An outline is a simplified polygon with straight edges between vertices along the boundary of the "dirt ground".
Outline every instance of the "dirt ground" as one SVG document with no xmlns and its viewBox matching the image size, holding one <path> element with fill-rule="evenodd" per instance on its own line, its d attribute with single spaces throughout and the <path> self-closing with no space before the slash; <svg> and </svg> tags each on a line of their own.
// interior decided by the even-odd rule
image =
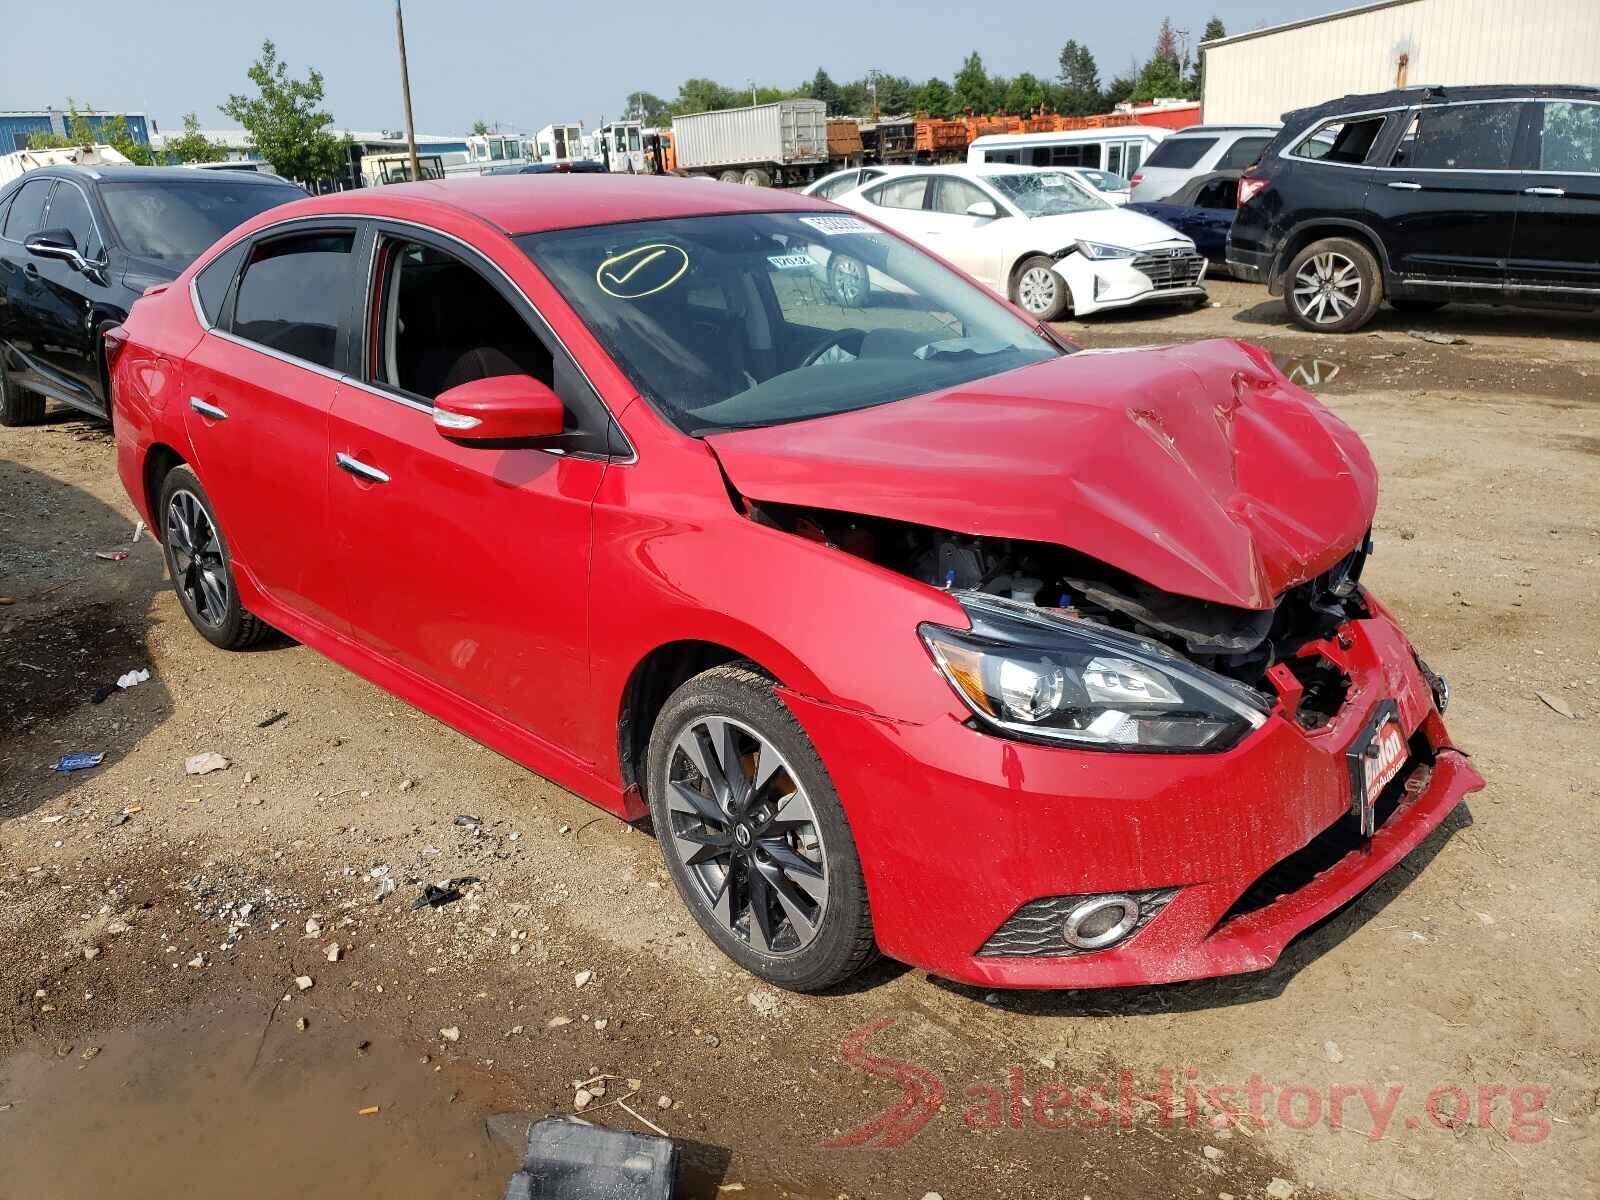
<svg viewBox="0 0 1600 1200">
<path fill-rule="evenodd" d="M 116 478 L 109 435 L 66 412 L 35 428 L 0 431 L 0 836 L 0 1197 L 347 1196 L 376 1185 L 397 1196 L 499 1196 L 529 1117 L 573 1110 L 577 1083 L 589 1083 L 593 1121 L 684 1139 L 689 1196 L 960 1197 L 1572 1197 L 1599 1189 L 1596 955 L 1600 804 L 1600 318 L 1464 308 L 1423 319 L 1388 313 L 1356 337 L 1323 339 L 1291 330 L 1260 289 L 1222 282 L 1202 310 L 1126 314 L 1063 327 L 1086 345 L 1108 348 L 1223 335 L 1262 342 L 1365 436 L 1383 473 L 1370 582 L 1454 689 L 1449 725 L 1490 782 L 1391 875 L 1256 976 L 1157 988 L 1007 995 L 977 993 L 886 963 L 844 994 L 806 999 L 766 989 L 720 957 L 679 906 L 652 840 L 414 711 L 302 647 L 280 641 L 242 655 L 216 652 L 189 629 Z M 475 876 L 459 903 L 413 911 L 423 882 Z M 105 752 L 98 769 L 58 775 L 49 766 L 67 751 Z M 183 761 L 204 750 L 227 756 L 228 770 L 191 778 Z M 151 680 L 93 704 L 93 694 L 139 666 Z M 1419 327 L 1467 339 L 1446 347 L 1406 336 Z M 1255 1091 L 1262 1122 L 1226 1116 Z M 898 1121 L 854 1131 L 903 1100 Z M 1076 1095 L 1062 1120 L 1056 1084 Z"/>
</svg>

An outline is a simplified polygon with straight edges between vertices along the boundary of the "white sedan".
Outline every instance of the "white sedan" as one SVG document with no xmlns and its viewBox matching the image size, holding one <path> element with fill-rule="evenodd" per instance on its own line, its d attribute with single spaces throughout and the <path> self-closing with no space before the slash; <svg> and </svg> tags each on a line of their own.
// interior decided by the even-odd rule
<svg viewBox="0 0 1600 1200">
<path fill-rule="evenodd" d="M 1153 218 L 1123 210 L 1099 198 L 1062 171 L 995 164 L 905 170 L 869 182 L 833 199 L 836 203 L 868 215 L 954 263 L 1037 318 L 1044 321 L 1151 302 L 1198 300 L 1206 295 L 1201 285 L 1206 263 L 1190 239 Z M 871 288 L 839 286 L 858 273 L 860 281 L 871 281 L 868 270 L 842 262 L 829 268 L 834 294 L 862 304 Z"/>
</svg>

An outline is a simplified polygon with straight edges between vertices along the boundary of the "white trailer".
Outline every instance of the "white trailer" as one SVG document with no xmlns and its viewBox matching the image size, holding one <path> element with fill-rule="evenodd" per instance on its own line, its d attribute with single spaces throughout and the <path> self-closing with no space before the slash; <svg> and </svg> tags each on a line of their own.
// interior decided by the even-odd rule
<svg viewBox="0 0 1600 1200">
<path fill-rule="evenodd" d="M 827 105 L 821 100 L 786 100 L 770 104 L 680 116 L 673 118 L 673 142 L 678 170 L 753 186 L 795 186 L 813 179 L 828 166 Z"/>
<path fill-rule="evenodd" d="M 557 123 L 544 126 L 535 134 L 538 162 L 557 164 L 589 159 L 592 155 L 586 147 L 581 122 L 573 123 Z"/>
</svg>

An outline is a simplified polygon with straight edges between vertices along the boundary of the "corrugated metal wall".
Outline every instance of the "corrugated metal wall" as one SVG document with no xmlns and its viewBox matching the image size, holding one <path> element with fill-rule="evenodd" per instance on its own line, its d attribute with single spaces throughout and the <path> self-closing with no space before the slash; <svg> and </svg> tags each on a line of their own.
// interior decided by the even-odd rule
<svg viewBox="0 0 1600 1200">
<path fill-rule="evenodd" d="M 1600 86 L 1600 0 L 1410 0 L 1206 49 L 1203 120 L 1207 122 L 1277 121 L 1282 113 L 1347 94 L 1382 91 L 1394 87 L 1399 55 L 1409 54 L 1407 84 L 1582 84 Z"/>
</svg>

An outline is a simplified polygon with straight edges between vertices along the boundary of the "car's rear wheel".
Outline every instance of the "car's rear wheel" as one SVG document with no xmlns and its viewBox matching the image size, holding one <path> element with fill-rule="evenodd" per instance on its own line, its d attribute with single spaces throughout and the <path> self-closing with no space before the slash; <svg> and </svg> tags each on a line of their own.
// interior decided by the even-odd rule
<svg viewBox="0 0 1600 1200">
<path fill-rule="evenodd" d="M 1345 333 L 1357 330 L 1367 323 L 1382 298 L 1382 275 L 1373 253 L 1358 242 L 1338 237 L 1316 241 L 1300 251 L 1292 261 L 1288 273 L 1284 299 L 1292 319 L 1303 328 L 1320 333 Z"/>
<path fill-rule="evenodd" d="M 827 270 L 828 289 L 835 303 L 843 307 L 863 307 L 871 290 L 868 268 L 862 261 L 850 255 L 836 252 L 830 258 Z"/>
<path fill-rule="evenodd" d="M 1067 311 L 1071 299 L 1069 290 L 1065 282 L 1055 270 L 1053 260 L 1044 255 L 1034 255 L 1020 262 L 1013 273 L 1011 284 L 1011 300 L 1038 320 L 1048 322 L 1060 319 Z"/>
<path fill-rule="evenodd" d="M 1407 314 L 1420 315 L 1434 313 L 1444 308 L 1448 302 L 1444 300 L 1440 300 L 1421 298 L 1391 298 L 1390 305 L 1398 311 Z"/>
<path fill-rule="evenodd" d="M 42 419 L 45 411 L 45 397 L 40 394 L 23 390 L 11 379 L 6 368 L 4 348 L 0 348 L 0 425 L 11 427 L 22 426 L 36 423 Z"/>
<path fill-rule="evenodd" d="M 655 831 L 677 891 L 702 929 L 732 960 L 774 985 L 794 991 L 816 991 L 836 985 L 860 970 L 875 954 L 872 925 L 860 863 L 848 823 L 828 773 L 799 723 L 774 692 L 774 682 L 745 663 L 711 668 L 683 684 L 669 698 L 655 724 L 648 751 L 647 790 Z"/>
<path fill-rule="evenodd" d="M 192 470 L 185 465 L 174 468 L 163 480 L 158 512 L 167 567 L 184 612 L 199 633 L 216 646 L 225 649 L 243 649 L 261 640 L 271 628 L 243 607 L 239 597 L 229 549 L 208 497 Z"/>
</svg>

